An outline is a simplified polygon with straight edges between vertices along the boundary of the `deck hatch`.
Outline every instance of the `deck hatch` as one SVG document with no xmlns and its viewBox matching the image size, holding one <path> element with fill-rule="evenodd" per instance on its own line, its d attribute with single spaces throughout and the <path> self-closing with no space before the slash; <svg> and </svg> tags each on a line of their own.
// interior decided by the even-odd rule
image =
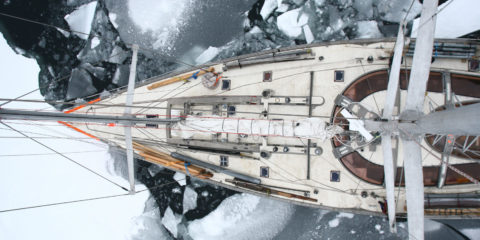
<svg viewBox="0 0 480 240">
<path fill-rule="evenodd" d="M 334 73 L 334 82 L 344 82 L 344 71 L 342 70 L 336 70 Z"/>
<path fill-rule="evenodd" d="M 263 82 L 272 82 L 272 71 L 266 71 L 264 72 L 263 73 Z"/>
<path fill-rule="evenodd" d="M 230 90 L 231 82 L 231 80 L 227 79 L 223 79 L 222 82 L 222 90 Z"/>
<path fill-rule="evenodd" d="M 332 170 L 330 173 L 330 181 L 333 182 L 340 182 L 340 171 L 338 171 Z"/>
<path fill-rule="evenodd" d="M 220 156 L 220 166 L 224 167 L 228 167 L 229 163 L 228 165 L 228 156 Z"/>
<path fill-rule="evenodd" d="M 149 128 L 158 128 L 158 124 L 148 124 L 147 122 L 146 127 Z M 146 118 L 150 118 L 148 119 L 154 118 L 158 118 L 158 115 L 146 115 Z"/>
<path fill-rule="evenodd" d="M 260 177 L 263 177 L 268 178 L 269 176 L 269 167 L 263 166 L 261 167 L 260 168 Z"/>
</svg>

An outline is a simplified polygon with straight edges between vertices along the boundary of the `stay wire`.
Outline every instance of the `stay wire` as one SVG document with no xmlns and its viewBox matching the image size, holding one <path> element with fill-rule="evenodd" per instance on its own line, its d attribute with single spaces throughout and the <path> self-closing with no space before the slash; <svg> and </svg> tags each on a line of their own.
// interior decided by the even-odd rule
<svg viewBox="0 0 480 240">
<path fill-rule="evenodd" d="M 2 12 L 0 12 L 0 16 L 1 15 L 18 20 L 23 21 L 24 21 L 36 24 L 46 27 L 54 28 L 58 30 L 60 30 L 71 33 L 79 34 L 87 36 L 87 37 L 91 35 L 100 39 L 107 40 L 105 41 L 110 41 L 113 39 L 108 39 L 95 33 L 86 33 L 84 32 L 67 29 L 55 26 L 55 25 L 42 22 L 34 20 L 16 16 Z M 163 54 L 162 53 L 162 57 L 164 57 L 176 63 L 184 65 L 191 67 L 197 67 L 205 71 L 207 71 L 208 70 L 183 61 L 176 59 L 173 57 Z M 138 48 L 141 50 L 150 52 L 154 52 L 158 54 L 158 51 L 154 51 L 154 49 L 150 49 L 141 47 L 143 48 Z M 126 43 L 127 47 L 129 45 L 134 45 L 131 43 Z"/>
<path fill-rule="evenodd" d="M 426 21 L 421 25 L 414 31 L 412 31 L 412 36 L 414 32 L 415 32 L 415 33 L 420 31 L 420 29 L 424 27 L 428 22 L 433 20 L 433 18 L 434 18 L 441 12 L 449 6 L 454 0 L 450 0 L 445 6 L 435 12 L 431 17 L 431 18 Z"/>
<path fill-rule="evenodd" d="M 119 194 L 106 196 L 90 198 L 67 201 L 53 203 L 37 205 L 30 206 L 17 208 L 8 209 L 0 210 L 0 213 L 3 213 L 19 211 L 31 209 L 47 207 L 63 205 L 72 204 L 76 203 L 93 201 L 106 199 L 119 197 L 128 196 L 132 196 L 132 195 L 128 193 L 123 193 L 125 194 Z M 185 180 L 188 178 L 185 178 L 173 181 L 172 181 L 151 187 L 147 187 L 147 188 L 141 190 L 135 191 L 136 194 L 147 191 L 152 191 L 150 190 L 155 189 L 178 182 L 179 181 Z"/>
<path fill-rule="evenodd" d="M 25 207 L 8 209 L 0 210 L 0 213 L 12 212 L 24 210 L 39 208 L 55 206 L 62 205 L 91 201 L 104 199 L 113 198 L 124 196 L 128 196 L 131 194 L 127 193 L 123 193 L 125 194 L 119 194 L 106 196 L 100 197 L 89 198 L 76 200 L 59 202 L 46 204 L 29 206 Z"/>
<path fill-rule="evenodd" d="M 48 149 L 54 152 L 68 160 L 84 169 L 101 178 L 115 185 L 123 190 L 128 191 L 127 189 L 120 185 L 107 178 L 96 172 L 83 165 L 69 157 L 44 144 L 41 142 L 33 138 L 32 138 L 18 130 L 10 126 L 2 121 L 0 123 L 11 129 L 20 134 L 43 146 Z"/>
<path fill-rule="evenodd" d="M 0 158 L 5 157 L 16 157 L 33 156 L 44 156 L 53 155 L 57 155 L 57 153 L 31 153 L 27 154 L 0 154 Z M 107 150 L 92 150 L 90 151 L 81 151 L 65 152 L 61 152 L 61 154 L 72 154 L 89 153 L 94 153 L 103 152 L 107 152 Z"/>
</svg>

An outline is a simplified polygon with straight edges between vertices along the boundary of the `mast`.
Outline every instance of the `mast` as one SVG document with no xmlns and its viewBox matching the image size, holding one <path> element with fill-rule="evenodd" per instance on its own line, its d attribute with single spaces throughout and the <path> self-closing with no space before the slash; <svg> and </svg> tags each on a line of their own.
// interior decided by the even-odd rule
<svg viewBox="0 0 480 240">
<path fill-rule="evenodd" d="M 136 70 L 138 49 L 138 45 L 132 44 L 132 60 L 130 68 L 128 87 L 127 89 L 124 116 L 132 117 L 131 112 L 131 106 L 133 102 L 135 81 L 136 75 Z M 130 187 L 130 194 L 135 194 L 135 183 L 134 168 L 133 149 L 131 127 L 131 125 L 124 128 L 125 138 L 125 143 L 127 159 L 128 171 L 128 175 Z"/>
<path fill-rule="evenodd" d="M 126 125 L 130 126 L 136 124 L 165 124 L 172 123 L 180 121 L 180 118 L 170 119 L 144 118 L 138 118 L 127 116 L 115 116 L 103 115 L 81 114 L 76 114 L 72 113 L 68 114 L 60 112 L 43 112 L 20 110 L 16 110 L 0 108 L 0 119 L 5 120 L 31 120 L 35 121 L 39 120 L 54 121 L 77 122 L 86 123 L 106 123 L 104 124 L 112 123 Z"/>
</svg>

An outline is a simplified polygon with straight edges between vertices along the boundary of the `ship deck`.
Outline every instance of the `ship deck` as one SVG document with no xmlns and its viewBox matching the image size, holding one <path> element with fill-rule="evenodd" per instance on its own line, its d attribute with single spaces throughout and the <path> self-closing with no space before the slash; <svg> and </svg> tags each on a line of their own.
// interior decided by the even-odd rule
<svg viewBox="0 0 480 240">
<path fill-rule="evenodd" d="M 264 52 L 230 59 L 177 73 L 181 75 L 212 67 L 222 76 L 216 88 L 211 89 L 204 86 L 200 77 L 170 84 L 150 90 L 150 84 L 170 78 L 176 74 L 148 80 L 135 89 L 133 114 L 138 118 L 217 117 L 230 121 L 239 121 L 244 119 L 267 120 L 273 124 L 279 121 L 296 121 L 307 118 L 318 118 L 330 125 L 337 125 L 348 131 L 348 121 L 338 112 L 345 107 L 338 103 L 339 96 L 343 96 L 361 104 L 369 117 L 382 114 L 389 66 L 394 44 L 393 40 L 362 40 L 302 46 Z M 258 194 L 305 205 L 330 209 L 378 214 L 383 213 L 380 204 L 384 199 L 382 151 L 377 139 L 371 142 L 353 141 L 350 136 L 339 135 L 327 140 L 282 136 L 278 133 L 270 134 L 247 134 L 229 131 L 180 131 L 176 125 L 136 125 L 132 127 L 133 141 L 167 156 L 173 152 L 260 180 L 264 190 L 232 183 L 232 176 L 221 172 L 212 171 L 212 176 L 206 181 L 241 191 Z M 424 112 L 427 113 L 442 106 L 444 101 L 441 82 L 442 76 L 450 74 L 454 90 L 459 102 L 478 101 L 480 97 L 480 73 L 469 71 L 470 61 L 461 58 L 437 57 L 433 63 Z M 433 135 L 421 142 L 426 194 L 478 193 L 478 186 L 471 184 L 462 176 L 452 172 L 447 173 L 446 185 L 442 188 L 436 188 L 442 146 L 433 145 Z M 75 124 L 76 127 L 103 140 L 125 147 L 124 126 L 116 124 Z M 91 105 L 77 111 L 91 114 L 104 114 L 123 115 L 126 95 L 123 90 L 99 102 L 113 107 Z M 405 193 L 402 177 L 403 154 L 401 142 L 397 142 L 397 148 L 397 207 L 399 215 L 406 212 Z M 478 179 L 479 164 L 458 152 L 450 157 L 450 164 Z M 398 110 L 405 102 L 407 80 L 402 80 Z M 413 60 L 407 53 L 404 59 L 407 71 L 403 70 L 400 79 L 404 79 Z M 300 196 L 304 199 L 268 192 L 265 188 Z M 346 151 L 340 148 L 344 140 L 351 143 Z M 478 151 L 479 140 L 471 148 Z M 461 143 L 469 142 L 472 138 L 466 137 Z M 445 41 L 452 44 L 467 44 L 454 42 Z M 473 55 L 479 56 L 479 49 Z M 173 169 L 186 172 L 181 168 Z"/>
</svg>

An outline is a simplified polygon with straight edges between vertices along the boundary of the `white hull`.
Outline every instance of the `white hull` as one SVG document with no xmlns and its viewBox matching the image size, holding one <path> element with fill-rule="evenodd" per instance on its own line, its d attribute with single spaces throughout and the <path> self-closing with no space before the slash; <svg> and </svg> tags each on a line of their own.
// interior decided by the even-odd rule
<svg viewBox="0 0 480 240">
<path fill-rule="evenodd" d="M 296 121 L 310 117 L 319 119 L 329 124 L 338 124 L 340 106 L 334 100 L 362 77 L 381 75 L 389 68 L 389 62 L 393 52 L 394 40 L 387 39 L 329 43 L 296 47 L 292 49 L 273 50 L 262 54 L 304 50 L 308 51 L 298 55 L 296 60 L 247 64 L 245 57 L 260 56 L 260 53 L 223 61 L 203 68 L 213 67 L 223 75 L 215 89 L 206 88 L 201 82 L 201 77 L 184 82 L 177 82 L 151 90 L 146 89 L 150 84 L 164 79 L 152 79 L 135 89 L 133 114 L 138 118 L 144 118 L 148 115 L 157 115 L 160 119 L 176 115 L 204 117 L 216 116 L 231 121 L 250 119 L 258 121 Z M 133 141 L 167 155 L 173 152 L 215 165 L 220 166 L 221 155 L 229 158 L 225 169 L 260 180 L 263 187 L 310 198 L 302 199 L 238 186 L 226 181 L 234 179 L 231 175 L 207 170 L 214 175 L 205 181 L 240 191 L 263 195 L 304 205 L 323 208 L 372 214 L 383 214 L 379 202 L 386 198 L 386 193 L 381 181 L 371 180 L 366 166 L 362 175 L 362 169 L 350 170 L 334 153 L 335 141 L 303 136 L 281 134 L 275 130 L 243 132 L 236 129 L 225 130 L 225 127 L 208 129 L 182 129 L 189 134 L 172 134 L 177 126 L 171 126 L 172 132 L 165 125 L 153 126 L 137 125 L 132 128 Z M 73 124 L 79 129 L 107 142 L 125 146 L 124 130 L 121 125 L 107 124 Z M 446 72 L 471 76 L 480 90 L 480 73 L 468 71 L 468 61 L 461 58 L 438 58 L 432 64 L 431 70 L 439 73 Z M 471 183 L 452 184 L 447 183 L 443 188 L 427 183 L 424 190 L 426 195 L 437 194 L 478 193 L 479 186 Z M 378 86 L 369 86 L 368 91 L 376 92 L 360 100 L 361 106 L 381 117 L 386 91 L 374 91 Z M 364 158 L 372 165 L 383 166 L 382 149 L 378 143 L 375 147 L 353 145 L 355 152 Z M 124 108 L 91 104 L 75 113 L 124 115 Z M 439 154 L 423 139 L 422 157 L 424 168 L 440 166 Z M 428 92 L 424 112 L 431 112 L 431 106 L 444 105 L 444 93 Z M 405 187 L 396 187 L 397 215 L 406 215 Z M 126 100 L 125 92 L 120 92 L 102 100 L 98 103 L 124 105 Z M 403 166 L 402 144 L 393 139 L 392 146 L 399 146 L 394 152 L 398 168 Z M 468 164 L 474 162 L 452 154 L 449 164 Z M 460 101 L 480 100 L 475 97 L 456 94 Z M 402 89 L 400 96 L 400 109 L 405 103 L 406 91 Z M 228 90 L 222 90 L 222 82 L 225 78 L 231 81 Z M 267 70 L 271 72 L 272 81 L 262 81 Z M 264 166 L 268 168 L 268 177 L 260 177 L 261 170 Z M 336 73 L 344 72 L 342 81 L 334 81 Z M 338 181 L 331 181 L 332 173 L 340 175 Z M 412 61 L 411 57 L 405 57 L 408 70 Z M 189 112 L 184 113 L 185 102 L 190 104 Z M 271 96 L 261 97 L 266 89 Z M 426 212 L 426 216 L 435 217 L 435 213 Z M 218 105 L 214 110 L 207 103 Z M 398 115 L 398 107 L 392 113 Z M 209 145 L 216 150 L 205 149 Z M 479 56 L 478 48 L 473 54 Z M 275 56 L 280 60 L 286 56 Z M 137 147 L 136 153 L 142 153 Z"/>
</svg>

